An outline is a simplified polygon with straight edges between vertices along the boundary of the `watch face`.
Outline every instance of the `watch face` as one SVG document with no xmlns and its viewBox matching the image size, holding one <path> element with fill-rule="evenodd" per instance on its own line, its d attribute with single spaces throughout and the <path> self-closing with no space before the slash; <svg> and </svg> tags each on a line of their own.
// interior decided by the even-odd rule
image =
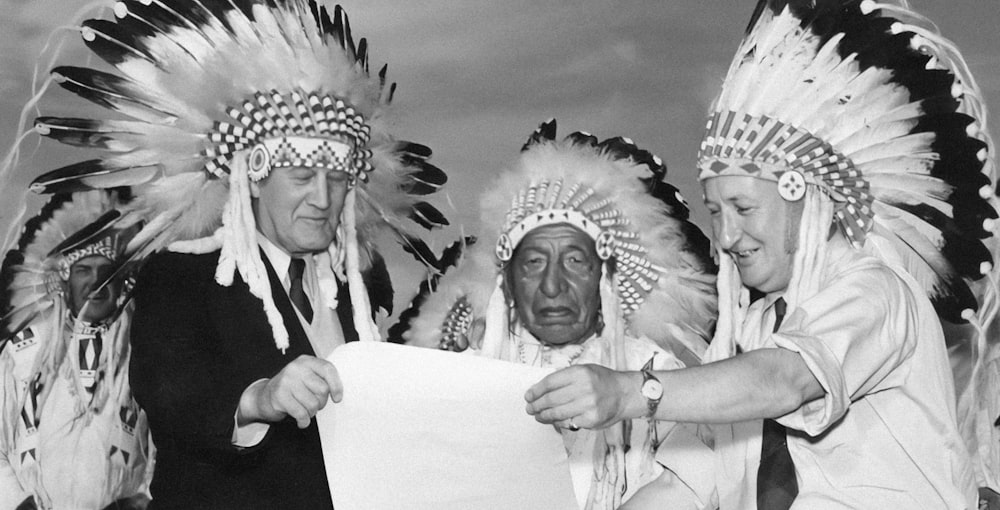
<svg viewBox="0 0 1000 510">
<path fill-rule="evenodd" d="M 655 379 L 647 379 L 642 385 L 641 392 L 644 397 L 650 400 L 658 400 L 662 397 L 663 389 L 661 382 Z"/>
</svg>

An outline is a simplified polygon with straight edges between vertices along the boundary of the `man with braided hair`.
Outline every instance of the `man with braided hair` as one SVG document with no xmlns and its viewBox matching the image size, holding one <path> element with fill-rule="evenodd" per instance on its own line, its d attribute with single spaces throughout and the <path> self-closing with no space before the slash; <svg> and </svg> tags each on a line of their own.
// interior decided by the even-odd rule
<svg viewBox="0 0 1000 510">
<path fill-rule="evenodd" d="M 712 288 L 714 266 L 709 256 L 707 239 L 687 220 L 688 208 L 675 188 L 663 181 L 667 170 L 659 159 L 622 137 L 603 140 L 579 132 L 557 141 L 555 120 L 543 124 L 532 136 L 514 166 L 501 174 L 482 196 L 482 237 L 496 242 L 472 245 L 458 267 L 443 275 L 436 292 L 428 296 L 405 336 L 410 344 L 460 351 L 472 346 L 480 355 L 521 364 L 553 368 L 590 364 L 628 370 L 675 369 L 698 364 L 713 322 L 715 298 Z M 628 507 L 639 488 L 654 482 L 661 493 L 669 493 L 673 508 L 699 508 L 708 503 L 712 489 L 700 466 L 711 462 L 711 453 L 689 426 L 639 417 L 602 431 L 581 430 L 571 419 L 558 423 L 567 452 L 580 509 L 607 510 Z"/>
</svg>

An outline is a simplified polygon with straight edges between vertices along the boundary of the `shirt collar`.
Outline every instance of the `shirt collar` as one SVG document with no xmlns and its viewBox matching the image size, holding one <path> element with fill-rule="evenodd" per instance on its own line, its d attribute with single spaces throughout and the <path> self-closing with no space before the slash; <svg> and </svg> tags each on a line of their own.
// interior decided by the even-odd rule
<svg viewBox="0 0 1000 510">
<path fill-rule="evenodd" d="M 261 233 L 257 230 L 257 238 L 258 244 L 261 248 L 281 281 L 285 283 L 291 258 L 289 254 L 276 245 Z"/>
</svg>

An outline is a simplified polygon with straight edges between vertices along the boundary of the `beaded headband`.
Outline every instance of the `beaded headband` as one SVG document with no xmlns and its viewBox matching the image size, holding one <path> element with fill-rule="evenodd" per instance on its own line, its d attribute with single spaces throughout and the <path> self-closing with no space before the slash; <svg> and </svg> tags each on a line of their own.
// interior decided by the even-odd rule
<svg viewBox="0 0 1000 510">
<path fill-rule="evenodd" d="M 807 132 L 773 118 L 765 116 L 756 117 L 743 113 L 729 111 L 716 113 L 709 119 L 698 156 L 699 180 L 728 175 L 745 175 L 777 182 L 779 194 L 787 201 L 797 201 L 804 198 L 807 184 L 817 185 L 836 200 L 846 204 L 835 212 L 837 221 L 853 245 L 860 246 L 873 225 L 873 198 L 869 191 L 870 186 L 850 159 L 840 154 L 827 143 Z"/>
<path fill-rule="evenodd" d="M 577 227 L 594 240 L 596 252 L 601 260 L 608 260 L 613 257 L 616 268 L 615 278 L 623 312 L 628 315 L 640 306 L 659 278 L 662 270 L 647 260 L 647 249 L 639 243 L 639 235 L 628 228 L 629 221 L 610 199 L 598 196 L 593 188 L 577 182 L 564 192 L 564 179 L 550 181 L 533 182 L 519 192 L 514 198 L 496 245 L 496 256 L 502 263 L 510 260 L 517 245 L 529 232 L 543 226 L 563 223 Z"/>
<path fill-rule="evenodd" d="M 530 136 L 518 159 L 503 171 L 481 196 L 481 237 L 491 242 L 451 245 L 441 257 L 438 267 L 443 274 L 438 282 L 423 286 L 411 308 L 400 315 L 400 323 L 393 328 L 406 343 L 459 351 L 468 346 L 489 349 L 478 341 L 489 338 L 492 343 L 505 336 L 504 313 L 508 322 L 511 303 L 505 302 L 503 279 L 510 273 L 501 267 L 512 259 L 515 249 L 528 233 L 543 226 L 561 224 L 575 227 L 595 242 L 595 252 L 603 261 L 600 294 L 602 311 L 609 335 L 643 336 L 674 351 L 692 353 L 693 358 L 702 352 L 716 315 L 712 261 L 707 238 L 688 220 L 688 207 L 677 189 L 666 181 L 666 168 L 661 159 L 622 136 L 600 140 L 587 132 L 576 132 L 558 139 L 555 119 L 542 123 Z"/>
<path fill-rule="evenodd" d="M 263 179 L 273 168 L 296 167 L 323 168 L 346 173 L 350 176 L 352 184 L 358 178 L 365 182 L 372 169 L 370 150 L 356 150 L 369 142 L 370 129 L 362 115 L 344 101 L 334 96 L 294 91 L 289 94 L 289 100 L 275 89 L 268 94 L 258 92 L 242 103 L 242 109 L 229 108 L 226 114 L 236 122 L 216 122 L 208 136 L 213 145 L 207 148 L 203 155 L 211 159 L 204 167 L 216 177 L 225 177 L 229 172 L 228 163 L 236 152 L 252 147 L 249 157 L 249 175 L 254 182 Z M 293 114 L 290 102 L 296 108 Z"/>
<path fill-rule="evenodd" d="M 59 261 L 59 275 L 63 280 L 67 280 L 70 274 L 70 270 L 74 264 L 84 258 L 92 256 L 102 256 L 113 262 L 118 259 L 122 246 L 118 243 L 117 236 L 110 236 L 103 238 L 95 243 L 89 244 L 79 249 L 70 252 L 62 257 Z"/>
</svg>

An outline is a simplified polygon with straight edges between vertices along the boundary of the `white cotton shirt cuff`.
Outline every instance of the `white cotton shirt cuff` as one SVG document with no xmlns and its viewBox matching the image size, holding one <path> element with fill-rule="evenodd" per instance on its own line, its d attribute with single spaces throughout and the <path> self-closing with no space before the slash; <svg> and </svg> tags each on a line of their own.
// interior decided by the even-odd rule
<svg viewBox="0 0 1000 510">
<path fill-rule="evenodd" d="M 783 335 L 779 333 L 772 336 L 776 346 L 800 354 L 811 372 L 824 390 L 824 396 L 804 404 L 797 409 L 776 420 L 786 427 L 801 431 L 814 437 L 822 433 L 845 414 L 850 404 L 850 397 L 839 359 L 822 342 L 812 338 L 806 338 L 790 335 Z"/>
<path fill-rule="evenodd" d="M 254 422 L 241 426 L 238 425 L 238 417 L 239 409 L 234 414 L 234 430 L 231 441 L 234 446 L 245 448 L 256 446 L 261 442 L 268 432 L 270 425 L 266 423 L 258 422 Z M 268 379 L 264 378 L 256 381 L 246 388 L 249 389 L 256 385 L 265 383 Z"/>
</svg>

